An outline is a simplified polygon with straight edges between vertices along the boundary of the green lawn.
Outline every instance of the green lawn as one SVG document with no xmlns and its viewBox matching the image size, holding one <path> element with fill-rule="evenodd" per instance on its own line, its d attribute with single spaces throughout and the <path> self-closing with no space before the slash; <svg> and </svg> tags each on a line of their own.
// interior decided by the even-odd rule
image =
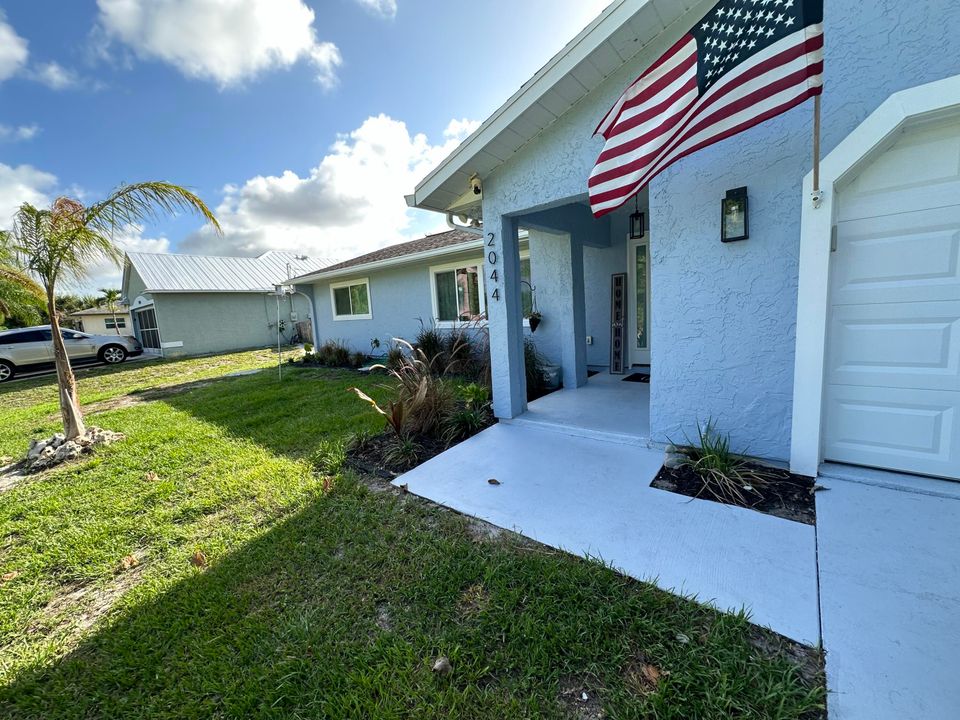
<svg viewBox="0 0 960 720">
<path fill-rule="evenodd" d="M 305 460 L 322 441 L 383 425 L 346 387 L 356 385 L 377 394 L 376 381 L 343 371 L 288 369 L 281 384 L 275 372 L 213 380 L 230 371 L 270 366 L 276 355 L 263 351 L 210 358 L 86 371 L 79 382 L 91 423 L 127 433 L 127 440 L 102 450 L 96 457 L 29 479 L 0 496 L 0 573 L 18 573 L 0 587 L 0 716 L 40 718 L 486 718 L 595 717 L 600 704 L 610 718 L 818 718 L 823 689 L 802 680 L 798 667 L 741 617 L 723 615 L 617 575 L 599 565 L 548 550 L 508 534 L 492 536 L 464 517 L 349 474 L 328 478 L 315 475 Z M 45 378 L 0 388 L 0 454 L 20 454 L 30 437 L 56 429 L 56 388 Z M 452 659 L 453 674 L 439 677 L 429 669 L 440 654 Z M 190 563 L 197 550 L 208 559 L 205 568 Z M 138 564 L 124 568 L 123 558 L 133 555 Z"/>
</svg>

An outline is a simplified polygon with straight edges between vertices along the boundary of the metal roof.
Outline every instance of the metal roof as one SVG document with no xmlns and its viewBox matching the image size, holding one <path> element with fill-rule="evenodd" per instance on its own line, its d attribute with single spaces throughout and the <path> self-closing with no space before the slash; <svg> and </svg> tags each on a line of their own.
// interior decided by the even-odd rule
<svg viewBox="0 0 960 720">
<path fill-rule="evenodd" d="M 286 252 L 269 251 L 257 257 L 227 257 L 131 252 L 126 254 L 125 276 L 128 266 L 132 266 L 144 282 L 146 292 L 156 293 L 169 292 L 268 292 L 273 290 L 275 285 L 285 283 L 288 278 L 319 270 L 330 265 L 332 261 L 322 258 L 313 258 Z"/>
<path fill-rule="evenodd" d="M 485 178 L 629 61 L 673 26 L 668 42 L 675 42 L 686 30 L 677 21 L 692 9 L 703 5 L 704 0 L 615 0 L 497 110 L 435 169 L 418 184 L 414 193 L 406 198 L 409 206 L 437 211 L 461 213 L 477 218 L 481 216 L 481 197 L 471 195 L 469 184 L 473 174 Z M 607 108 L 597 108 L 598 121 Z M 696 19 L 688 18 L 690 25 Z"/>
</svg>

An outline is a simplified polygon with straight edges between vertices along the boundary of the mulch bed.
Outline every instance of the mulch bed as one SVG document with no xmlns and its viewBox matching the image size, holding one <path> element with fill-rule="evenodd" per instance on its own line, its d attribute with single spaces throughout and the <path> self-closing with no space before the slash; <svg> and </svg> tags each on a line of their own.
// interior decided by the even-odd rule
<svg viewBox="0 0 960 720">
<path fill-rule="evenodd" d="M 757 490 L 741 490 L 748 502 L 744 504 L 718 499 L 703 488 L 703 482 L 698 474 L 691 468 L 686 466 L 674 469 L 663 467 L 651 483 L 652 487 L 694 498 L 735 505 L 785 519 L 811 525 L 816 525 L 815 498 L 815 484 L 814 479 L 792 474 L 787 471 L 757 465 L 755 467 L 770 476 L 763 489 L 763 495 Z"/>
<path fill-rule="evenodd" d="M 387 479 L 392 479 L 415 467 L 390 464 L 385 458 L 390 449 L 396 443 L 394 432 L 388 431 L 372 437 L 364 443 L 362 447 L 350 450 L 347 454 L 347 463 L 356 470 L 362 473 L 373 475 Z M 448 446 L 436 438 L 419 436 L 412 439 L 422 448 L 418 455 L 418 464 L 425 462 L 446 450 Z"/>
</svg>

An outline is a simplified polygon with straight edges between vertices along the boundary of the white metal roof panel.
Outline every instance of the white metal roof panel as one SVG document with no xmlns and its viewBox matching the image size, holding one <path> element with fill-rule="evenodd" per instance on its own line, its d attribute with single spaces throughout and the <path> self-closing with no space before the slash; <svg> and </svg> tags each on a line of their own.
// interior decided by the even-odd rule
<svg viewBox="0 0 960 720">
<path fill-rule="evenodd" d="M 284 283 L 288 278 L 319 270 L 332 264 L 329 259 L 298 256 L 294 253 L 269 251 L 258 257 L 231 257 L 131 252 L 127 254 L 128 262 L 132 265 L 143 281 L 147 292 L 270 292 L 276 284 Z"/>
</svg>

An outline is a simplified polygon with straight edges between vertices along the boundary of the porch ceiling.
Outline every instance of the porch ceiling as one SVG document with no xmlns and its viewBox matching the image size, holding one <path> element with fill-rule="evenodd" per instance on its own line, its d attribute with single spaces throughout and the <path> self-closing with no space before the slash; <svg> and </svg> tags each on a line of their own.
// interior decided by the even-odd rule
<svg viewBox="0 0 960 720">
<path fill-rule="evenodd" d="M 409 206 L 438 211 L 479 212 L 479 205 L 468 192 L 470 179 L 475 174 L 483 178 L 507 160 L 636 55 L 692 8 L 699 4 L 699 0 L 615 0 L 512 96 L 431 173 L 419 183 L 413 195 L 407 196 Z M 685 29 L 678 26 L 673 29 L 678 38 Z"/>
</svg>

